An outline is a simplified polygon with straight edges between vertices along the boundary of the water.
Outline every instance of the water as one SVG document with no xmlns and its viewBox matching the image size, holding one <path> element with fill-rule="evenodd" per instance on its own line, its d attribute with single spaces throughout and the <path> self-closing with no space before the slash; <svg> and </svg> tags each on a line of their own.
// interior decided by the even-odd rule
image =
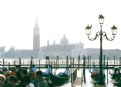
<svg viewBox="0 0 121 87">
<path fill-rule="evenodd" d="M 98 86 L 94 86 L 91 82 L 91 78 L 90 73 L 88 69 L 86 69 L 86 84 L 84 83 L 83 82 L 82 87 L 98 87 Z M 110 76 L 108 71 L 108 84 L 107 81 L 107 76 L 105 80 L 106 85 L 105 83 L 106 86 L 99 86 L 101 87 L 114 87 L 112 83 L 111 82 Z M 71 82 L 67 83 L 62 86 L 58 86 L 61 87 L 71 87 Z M 79 71 L 78 69 L 77 76 L 77 77 L 81 77 L 82 73 L 82 69 L 80 69 Z M 63 69 L 58 69 L 56 72 L 56 73 L 63 72 L 65 70 Z M 107 70 L 105 70 L 105 74 L 107 74 Z M 81 87 L 81 85 L 77 86 L 74 87 Z M 41 70 L 44 71 L 45 71 L 45 69 Z M 110 70 L 109 69 L 109 71 L 110 71 Z M 55 72 L 54 71 L 54 73 L 55 73 Z M 115 87 L 116 87 L 116 86 L 115 85 Z"/>
</svg>

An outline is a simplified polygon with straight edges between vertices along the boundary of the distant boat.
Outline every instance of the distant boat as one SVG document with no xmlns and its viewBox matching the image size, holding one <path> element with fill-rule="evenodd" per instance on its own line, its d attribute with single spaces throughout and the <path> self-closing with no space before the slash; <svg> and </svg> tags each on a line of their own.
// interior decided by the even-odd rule
<svg viewBox="0 0 121 87">
<path fill-rule="evenodd" d="M 71 70 L 67 69 L 63 72 L 58 73 L 60 74 L 54 75 L 53 74 L 51 71 L 50 75 L 50 79 L 55 86 L 60 86 L 68 82 L 69 82 L 70 76 L 70 71 Z"/>
<path fill-rule="evenodd" d="M 112 70 L 113 71 L 108 73 L 111 75 L 111 82 L 115 85 L 116 85 L 120 84 L 121 86 L 121 75 L 119 67 L 116 67 Z"/>
</svg>

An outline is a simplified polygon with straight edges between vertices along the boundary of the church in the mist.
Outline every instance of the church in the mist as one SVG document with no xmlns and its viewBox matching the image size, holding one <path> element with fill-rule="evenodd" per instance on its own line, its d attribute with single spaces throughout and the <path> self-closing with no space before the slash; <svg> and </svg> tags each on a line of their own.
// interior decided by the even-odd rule
<svg viewBox="0 0 121 87">
<path fill-rule="evenodd" d="M 84 54 L 84 46 L 81 42 L 77 44 L 70 44 L 68 38 L 67 40 L 66 35 L 62 35 L 64 36 L 60 39 L 60 43 L 55 43 L 55 41 L 53 41 L 53 44 L 50 44 L 48 39 L 47 41 L 47 45 L 46 46 L 42 46 L 40 47 L 41 40 L 40 39 L 40 31 L 38 23 L 38 22 L 36 19 L 35 26 L 33 32 L 33 49 L 31 50 L 23 49 L 25 50 L 17 49 L 13 48 L 15 47 L 11 47 L 9 51 L 5 52 L 4 49 L 6 48 L 2 47 L 0 49 L 0 56 L 3 58 L 30 58 L 32 56 L 35 58 L 45 58 L 46 56 L 50 56 L 50 58 L 56 58 L 54 57 L 59 56 L 61 58 L 66 58 L 66 56 L 73 57 L 83 56 Z"/>
<path fill-rule="evenodd" d="M 53 41 L 53 44 L 50 44 L 49 40 L 47 40 L 47 45 L 45 46 L 39 46 L 41 45 L 40 42 L 41 44 L 40 35 L 40 31 L 38 23 L 38 22 L 36 19 L 35 26 L 33 32 L 33 49 L 31 50 L 23 49 L 25 50 L 17 49 L 13 48 L 15 47 L 11 47 L 6 53 L 5 51 L 5 47 L 0 47 L 0 57 L 3 58 L 30 58 L 32 56 L 35 58 L 40 58 L 42 59 L 46 57 L 47 56 L 51 57 L 49 58 L 54 58 L 58 56 L 60 57 L 58 58 L 66 58 L 66 56 L 71 57 L 77 58 L 79 55 L 82 59 L 83 55 L 88 56 L 88 55 L 92 57 L 93 58 L 99 58 L 99 49 L 90 48 L 84 49 L 84 44 L 80 42 L 79 43 L 71 44 L 66 36 L 67 35 L 62 35 L 64 36 L 60 39 L 60 43 L 55 43 L 55 41 Z M 111 57 L 113 58 L 114 56 L 118 58 L 121 57 L 121 51 L 117 49 L 115 50 L 105 50 L 107 49 L 103 50 L 103 52 L 106 56 Z"/>
<path fill-rule="evenodd" d="M 51 58 L 56 58 L 54 57 L 59 56 L 61 58 L 66 58 L 66 56 L 73 57 L 83 56 L 84 52 L 84 47 L 82 43 L 74 44 L 69 44 L 69 41 L 66 37 L 66 35 L 62 35 L 64 36 L 60 39 L 60 43 L 55 43 L 55 41 L 53 41 L 53 44 L 50 44 L 49 40 L 47 40 L 47 45 L 45 46 L 40 47 L 40 41 L 41 43 L 40 37 L 40 33 L 38 24 L 37 19 L 36 21 L 33 34 L 33 55 L 34 53 L 33 58 L 36 52 L 36 56 L 34 57 L 42 58 L 46 58 L 44 57 L 49 56 Z"/>
</svg>

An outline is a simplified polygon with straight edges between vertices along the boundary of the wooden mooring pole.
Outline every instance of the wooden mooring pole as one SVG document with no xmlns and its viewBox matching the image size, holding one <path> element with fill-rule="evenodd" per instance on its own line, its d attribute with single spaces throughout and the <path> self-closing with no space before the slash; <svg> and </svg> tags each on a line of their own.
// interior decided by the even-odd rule
<svg viewBox="0 0 121 87">
<path fill-rule="evenodd" d="M 114 57 L 114 67 L 115 65 L 115 55 Z"/>
<path fill-rule="evenodd" d="M 121 56 L 119 60 L 120 60 L 119 66 L 120 64 L 121 66 Z"/>
<path fill-rule="evenodd" d="M 71 75 L 71 87 L 73 87 L 73 82 L 72 79 L 73 81 L 72 76 L 73 78 L 72 74 L 73 76 L 72 71 L 73 73 L 72 68 L 72 58 L 70 58 L 70 63 Z"/>
<path fill-rule="evenodd" d="M 103 64 L 105 69 L 105 54 L 104 56 L 104 63 Z"/>
<path fill-rule="evenodd" d="M 46 63 L 45 67 L 47 68 L 48 66 L 49 56 L 46 56 Z"/>
<path fill-rule="evenodd" d="M 10 61 L 8 64 L 9 70 L 10 72 Z"/>
<path fill-rule="evenodd" d="M 108 83 L 108 56 L 107 58 L 107 85 Z"/>
<path fill-rule="evenodd" d="M 57 57 L 57 66 L 59 69 L 59 54 Z"/>
<path fill-rule="evenodd" d="M 3 73 L 4 71 L 4 58 L 3 60 Z"/>
<path fill-rule="evenodd" d="M 83 71 L 84 83 L 86 83 L 86 79 L 85 72 L 85 62 L 86 58 L 87 57 L 83 56 Z"/>
<path fill-rule="evenodd" d="M 33 56 L 31 56 L 30 67 L 30 71 L 31 71 L 33 60 Z"/>
<path fill-rule="evenodd" d="M 19 58 L 19 68 L 21 68 L 21 58 Z"/>
<path fill-rule="evenodd" d="M 39 60 L 39 71 L 40 69 L 40 58 Z"/>
<path fill-rule="evenodd" d="M 56 56 L 55 67 L 56 71 L 58 67 L 58 56 Z"/>
<path fill-rule="evenodd" d="M 89 61 L 90 63 L 89 59 L 89 55 L 88 58 L 88 69 L 89 67 Z"/>
<path fill-rule="evenodd" d="M 68 56 L 66 56 L 66 67 L 68 67 Z"/>
<path fill-rule="evenodd" d="M 80 63 L 80 56 L 78 56 L 78 69 L 79 71 Z"/>
<path fill-rule="evenodd" d="M 91 66 L 91 55 L 89 59 L 90 61 L 90 68 Z"/>
<path fill-rule="evenodd" d="M 74 69 L 74 56 L 73 58 L 73 71 Z"/>
</svg>

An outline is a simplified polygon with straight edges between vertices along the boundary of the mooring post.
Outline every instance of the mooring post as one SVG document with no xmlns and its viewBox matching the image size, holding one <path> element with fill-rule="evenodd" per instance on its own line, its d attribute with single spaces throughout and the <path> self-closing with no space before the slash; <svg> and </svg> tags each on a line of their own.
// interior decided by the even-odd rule
<svg viewBox="0 0 121 87">
<path fill-rule="evenodd" d="M 73 58 L 73 71 L 74 69 L 74 56 Z"/>
<path fill-rule="evenodd" d="M 78 56 L 78 71 L 80 67 L 80 56 Z"/>
<path fill-rule="evenodd" d="M 58 58 L 58 66 L 57 66 L 59 69 L 59 54 L 57 58 Z"/>
<path fill-rule="evenodd" d="M 30 65 L 30 71 L 31 71 L 33 60 L 33 56 L 31 56 Z"/>
<path fill-rule="evenodd" d="M 86 58 L 87 57 L 83 56 L 83 71 L 84 83 L 86 83 L 86 79 L 85 72 L 85 62 Z"/>
<path fill-rule="evenodd" d="M 114 57 L 114 68 L 115 66 L 115 55 Z"/>
<path fill-rule="evenodd" d="M 21 58 L 19 58 L 19 63 L 21 69 Z"/>
<path fill-rule="evenodd" d="M 90 69 L 91 67 L 91 62 L 92 64 L 91 59 L 91 55 L 90 58 Z"/>
<path fill-rule="evenodd" d="M 107 58 L 107 85 L 108 83 L 108 56 Z"/>
<path fill-rule="evenodd" d="M 57 70 L 58 64 L 58 56 L 56 56 L 55 67 L 56 71 Z"/>
<path fill-rule="evenodd" d="M 89 55 L 88 57 L 88 69 L 89 67 Z"/>
<path fill-rule="evenodd" d="M 40 58 L 39 60 L 39 72 L 40 70 Z"/>
<path fill-rule="evenodd" d="M 46 56 L 46 62 L 45 66 L 47 69 L 48 66 L 49 56 Z"/>
<path fill-rule="evenodd" d="M 8 68 L 9 66 L 9 72 L 10 70 L 10 63 L 9 61 Z"/>
<path fill-rule="evenodd" d="M 121 68 L 121 56 L 119 60 L 120 60 L 119 66 L 120 65 Z"/>
<path fill-rule="evenodd" d="M 3 60 L 3 73 L 4 71 L 4 58 Z"/>
<path fill-rule="evenodd" d="M 56 75 L 56 60 L 54 60 L 54 75 Z"/>
<path fill-rule="evenodd" d="M 51 65 L 50 65 L 52 69 L 51 68 L 51 73 L 53 73 L 53 64 L 51 60 Z"/>
<path fill-rule="evenodd" d="M 71 87 L 73 87 L 73 76 L 72 65 L 73 67 L 72 62 L 72 58 L 70 58 L 70 63 L 71 75 Z"/>
<path fill-rule="evenodd" d="M 104 64 L 103 62 L 104 67 L 103 67 L 105 70 L 105 54 L 104 57 Z"/>
<path fill-rule="evenodd" d="M 68 67 L 68 56 L 66 56 L 66 67 Z"/>
</svg>

